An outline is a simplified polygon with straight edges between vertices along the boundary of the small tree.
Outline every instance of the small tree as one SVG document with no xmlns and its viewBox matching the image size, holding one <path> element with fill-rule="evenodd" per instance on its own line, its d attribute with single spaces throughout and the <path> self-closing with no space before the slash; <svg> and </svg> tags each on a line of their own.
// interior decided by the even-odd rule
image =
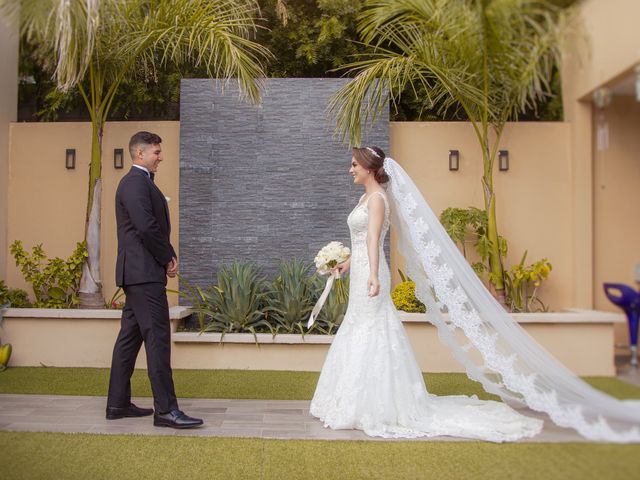
<svg viewBox="0 0 640 480">
<path fill-rule="evenodd" d="M 0 0 L 0 12 L 19 25 L 22 37 L 33 47 L 36 59 L 53 76 L 60 92 L 66 93 L 75 88 L 80 92 L 92 121 L 92 144 L 85 226 L 88 259 L 84 266 L 80 290 L 82 302 L 86 305 L 104 305 L 100 268 L 101 170 L 103 132 L 115 95 L 123 81 L 140 76 L 153 76 L 156 70 L 171 64 L 177 66 L 188 64 L 204 68 L 211 77 L 226 79 L 237 78 L 242 96 L 253 102 L 260 101 L 258 78 L 264 76 L 262 63 L 270 55 L 267 49 L 250 40 L 255 33 L 258 4 L 253 0 Z"/>
<path fill-rule="evenodd" d="M 373 49 L 374 53 L 344 67 L 355 77 L 334 96 L 328 108 L 337 117 L 337 131 L 343 140 L 359 145 L 362 126 L 377 117 L 390 99 L 395 106 L 406 87 L 426 92 L 425 108 L 437 107 L 440 115 L 449 110 L 462 110 L 471 123 L 482 150 L 484 207 L 488 217 L 488 228 L 490 279 L 498 299 L 504 304 L 504 278 L 496 218 L 496 195 L 493 183 L 493 170 L 501 136 L 506 123 L 528 108 L 535 108 L 537 102 L 551 94 L 551 80 L 554 67 L 558 64 L 560 43 L 568 12 L 545 0 L 367 0 L 357 28 L 364 42 Z"/>
</svg>

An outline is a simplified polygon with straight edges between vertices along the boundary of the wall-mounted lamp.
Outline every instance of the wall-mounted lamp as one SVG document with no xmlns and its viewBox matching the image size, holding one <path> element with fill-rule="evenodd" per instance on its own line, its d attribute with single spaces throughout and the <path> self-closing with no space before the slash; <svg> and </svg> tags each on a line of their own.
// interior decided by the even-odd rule
<svg viewBox="0 0 640 480">
<path fill-rule="evenodd" d="M 114 168 L 117 169 L 122 169 L 124 166 L 124 158 L 123 149 L 119 148 L 115 149 L 114 150 Z"/>
<path fill-rule="evenodd" d="M 596 120 L 596 143 L 597 151 L 603 151 L 608 149 L 609 143 L 609 128 L 608 121 L 605 115 L 605 108 L 610 105 L 612 98 L 612 93 L 607 87 L 600 87 L 594 91 L 592 96 L 593 104 L 597 109 Z"/>
<path fill-rule="evenodd" d="M 498 155 L 499 170 L 502 171 L 508 171 L 509 169 L 509 154 L 508 150 L 499 150 Z"/>
<path fill-rule="evenodd" d="M 459 169 L 459 163 L 460 155 L 458 150 L 449 150 L 449 170 L 452 171 L 458 171 Z"/>
<path fill-rule="evenodd" d="M 75 169 L 76 151 L 75 149 L 66 149 L 65 164 L 66 169 Z"/>
<path fill-rule="evenodd" d="M 612 93 L 608 88 L 604 87 L 600 87 L 594 91 L 592 97 L 593 103 L 597 108 L 601 110 L 609 106 L 611 102 L 612 98 Z"/>
</svg>

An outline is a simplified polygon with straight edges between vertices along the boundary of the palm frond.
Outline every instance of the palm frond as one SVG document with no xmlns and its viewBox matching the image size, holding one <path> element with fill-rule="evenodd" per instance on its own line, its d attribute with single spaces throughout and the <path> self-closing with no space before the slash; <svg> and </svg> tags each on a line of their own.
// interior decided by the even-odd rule
<svg viewBox="0 0 640 480">
<path fill-rule="evenodd" d="M 21 33 L 34 46 L 39 59 L 53 75 L 60 90 L 65 91 L 79 84 L 90 68 L 99 73 L 101 81 L 108 85 L 125 77 L 138 74 L 140 67 L 152 75 L 156 69 L 171 63 L 178 66 L 188 64 L 204 67 L 210 76 L 222 79 L 238 79 L 240 94 L 254 102 L 260 101 L 260 78 L 265 77 L 263 64 L 271 55 L 267 49 L 254 41 L 259 14 L 258 3 L 253 0 L 0 0 L 0 12 L 19 25 Z"/>
<path fill-rule="evenodd" d="M 502 124 L 509 119 L 516 119 L 519 112 L 532 107 L 551 92 L 550 81 L 552 71 L 558 65 L 559 49 L 566 12 L 543 0 L 369 0 L 359 18 L 358 29 L 362 39 L 370 48 L 370 54 L 342 67 L 354 78 L 330 100 L 329 111 L 336 118 L 336 132 L 343 141 L 359 144 L 363 126 L 376 120 L 389 99 L 394 107 L 405 90 L 427 91 L 424 106 L 438 105 L 440 114 L 451 108 L 463 110 L 476 129 L 478 123 Z"/>
<path fill-rule="evenodd" d="M 36 47 L 35 53 L 46 67 L 51 70 L 60 90 L 67 91 L 82 80 L 91 62 L 99 29 L 101 4 L 99 0 L 70 1 L 66 0 L 0 0 L 0 12 L 14 24 L 18 26 L 21 34 Z"/>
<path fill-rule="evenodd" d="M 260 101 L 260 87 L 258 79 L 264 77 L 263 62 L 272 55 L 268 50 L 251 39 L 257 29 L 255 21 L 259 12 L 256 2 L 223 0 L 212 2 L 205 0 L 156 0 L 152 9 L 144 12 L 144 21 L 135 20 L 122 42 L 122 51 L 125 57 L 143 56 L 146 64 L 154 68 L 171 63 L 175 65 L 191 64 L 205 67 L 209 76 L 222 79 L 237 78 L 242 95 L 254 102 Z"/>
</svg>

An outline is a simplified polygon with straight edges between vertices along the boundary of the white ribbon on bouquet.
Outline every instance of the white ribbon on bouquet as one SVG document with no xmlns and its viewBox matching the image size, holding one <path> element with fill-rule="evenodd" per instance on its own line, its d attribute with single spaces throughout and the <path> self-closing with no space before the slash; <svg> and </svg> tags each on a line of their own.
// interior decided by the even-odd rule
<svg viewBox="0 0 640 480">
<path fill-rule="evenodd" d="M 307 326 L 308 329 L 312 327 L 328 296 L 331 290 L 335 280 L 341 278 L 341 274 L 337 271 L 333 271 L 328 277 L 323 291 L 321 295 L 313 308 L 308 321 Z"/>
</svg>

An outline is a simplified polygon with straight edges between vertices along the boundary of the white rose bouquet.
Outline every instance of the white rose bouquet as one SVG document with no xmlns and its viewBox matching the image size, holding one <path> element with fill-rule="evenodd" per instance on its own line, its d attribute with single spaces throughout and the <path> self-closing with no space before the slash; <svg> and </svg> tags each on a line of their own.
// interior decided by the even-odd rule
<svg viewBox="0 0 640 480">
<path fill-rule="evenodd" d="M 346 303 L 347 299 L 347 294 L 344 282 L 341 278 L 340 273 L 332 271 L 338 264 L 347 260 L 351 255 L 351 250 L 340 242 L 332 241 L 321 249 L 315 257 L 314 262 L 318 272 L 322 275 L 329 275 L 324 290 L 312 311 L 308 323 L 307 327 L 310 328 L 314 322 L 333 286 L 335 284 L 337 300 L 341 303 Z"/>
<path fill-rule="evenodd" d="M 336 267 L 340 263 L 344 262 L 350 257 L 351 253 L 350 249 L 342 244 L 342 242 L 332 241 L 321 249 L 316 256 L 314 260 L 315 265 L 318 271 L 322 275 L 330 274 L 332 269 Z"/>
</svg>

